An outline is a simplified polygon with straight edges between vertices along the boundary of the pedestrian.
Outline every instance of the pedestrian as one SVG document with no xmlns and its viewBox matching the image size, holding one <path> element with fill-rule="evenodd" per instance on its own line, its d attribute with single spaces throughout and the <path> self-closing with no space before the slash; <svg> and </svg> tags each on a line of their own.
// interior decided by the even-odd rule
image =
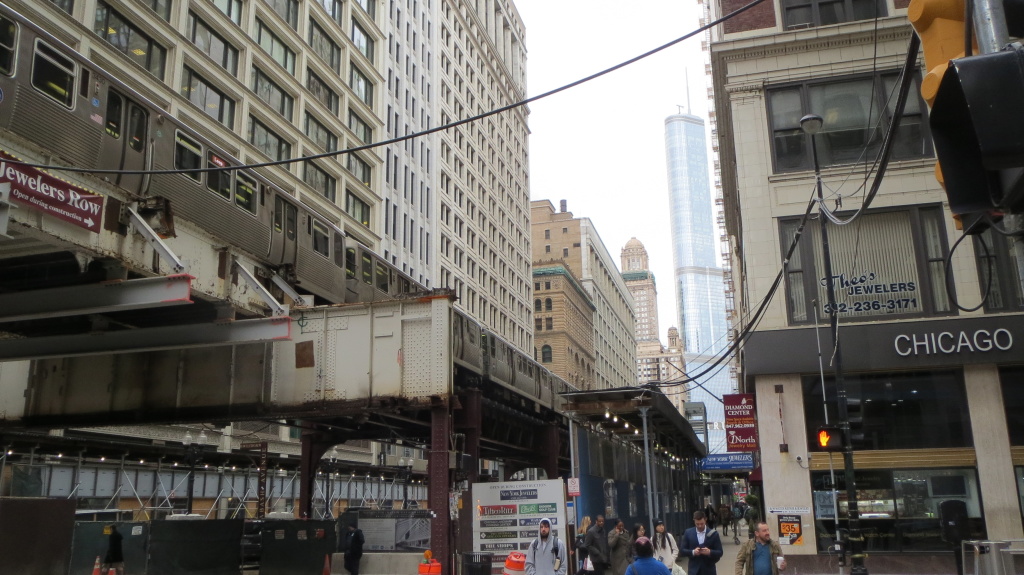
<svg viewBox="0 0 1024 575">
<path fill-rule="evenodd" d="M 591 518 L 588 516 L 584 516 L 576 532 L 574 547 L 576 553 L 576 557 L 579 562 L 578 569 L 585 572 L 594 572 L 593 565 L 587 566 L 588 552 L 585 543 L 586 535 L 591 525 Z"/>
<path fill-rule="evenodd" d="M 629 532 L 621 519 L 613 520 L 614 527 L 608 534 L 609 561 L 611 565 L 610 570 L 611 575 L 625 575 L 625 571 L 629 564 L 632 553 L 632 546 L 633 542 Z"/>
<path fill-rule="evenodd" d="M 597 515 L 593 526 L 589 528 L 586 534 L 584 545 L 593 568 L 595 575 L 606 575 L 610 567 L 609 556 L 609 549 L 607 536 L 605 528 L 605 518 L 601 515 Z"/>
<path fill-rule="evenodd" d="M 693 514 L 694 526 L 685 531 L 681 543 L 681 554 L 689 558 L 687 570 L 687 575 L 717 575 L 716 563 L 722 558 L 723 550 L 719 534 L 708 526 L 706 516 L 703 511 L 698 511 Z"/>
<path fill-rule="evenodd" d="M 124 575 L 123 542 L 123 536 L 120 534 L 116 525 L 112 524 L 106 529 L 109 531 L 108 542 L 108 548 L 104 558 L 102 572 L 106 575 L 110 569 L 114 569 L 118 575 Z"/>
<path fill-rule="evenodd" d="M 344 568 L 352 575 L 359 575 L 359 571 L 360 561 L 363 554 L 363 547 L 365 540 L 363 533 L 354 523 L 347 524 L 347 531 L 343 540 L 342 549 L 344 553 Z"/>
<path fill-rule="evenodd" d="M 719 507 L 717 512 L 718 516 L 718 522 L 722 530 L 722 534 L 725 536 L 729 536 L 729 529 L 732 518 L 730 507 L 724 502 Z"/>
<path fill-rule="evenodd" d="M 649 538 L 642 536 L 633 543 L 633 553 L 636 558 L 632 564 L 628 567 L 626 575 L 671 575 L 671 569 L 667 567 L 653 556 L 655 552 L 654 546 Z"/>
<path fill-rule="evenodd" d="M 525 575 L 566 575 L 568 563 L 565 543 L 551 533 L 551 523 L 549 519 L 543 517 L 538 524 L 538 535 L 527 549 L 525 564 Z"/>
<path fill-rule="evenodd" d="M 753 539 L 755 536 L 755 532 L 757 525 L 760 520 L 760 512 L 757 506 L 748 504 L 748 506 L 743 515 L 745 521 L 747 525 L 748 533 L 748 539 Z"/>
<path fill-rule="evenodd" d="M 645 525 L 636 522 L 630 533 L 630 564 L 635 558 L 635 549 L 633 545 L 639 537 L 646 536 Z"/>
<path fill-rule="evenodd" d="M 708 527 L 712 529 L 716 526 L 717 522 L 717 515 L 715 510 L 713 506 L 710 501 L 708 501 L 704 510 L 704 513 L 706 517 Z"/>
<path fill-rule="evenodd" d="M 655 519 L 654 526 L 655 531 L 653 540 L 654 556 L 671 570 L 676 563 L 679 553 L 679 548 L 673 536 L 666 529 L 664 522 L 660 519 Z"/>
<path fill-rule="evenodd" d="M 767 523 L 760 521 L 755 524 L 754 538 L 744 542 L 738 551 L 735 567 L 735 575 L 778 575 L 780 571 L 785 570 L 787 564 L 779 544 L 770 538 L 770 532 Z"/>
</svg>

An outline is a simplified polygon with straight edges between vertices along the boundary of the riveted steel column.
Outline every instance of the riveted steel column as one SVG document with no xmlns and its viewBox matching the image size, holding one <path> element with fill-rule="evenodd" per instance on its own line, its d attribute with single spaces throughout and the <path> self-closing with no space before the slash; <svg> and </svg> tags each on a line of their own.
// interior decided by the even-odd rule
<svg viewBox="0 0 1024 575">
<path fill-rule="evenodd" d="M 452 522 L 449 501 L 450 484 L 449 477 L 449 443 L 451 431 L 449 405 L 446 401 L 440 400 L 431 408 L 431 440 L 428 463 L 429 488 L 428 493 L 428 507 L 436 513 L 431 523 L 431 548 L 434 557 L 442 563 L 442 575 L 453 575 L 455 571 L 453 563 L 454 559 L 451 546 L 450 526 Z"/>
</svg>

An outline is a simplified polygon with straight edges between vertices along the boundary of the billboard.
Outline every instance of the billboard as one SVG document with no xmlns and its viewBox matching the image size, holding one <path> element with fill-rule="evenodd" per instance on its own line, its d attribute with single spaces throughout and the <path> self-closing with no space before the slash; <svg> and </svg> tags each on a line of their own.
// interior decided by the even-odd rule
<svg viewBox="0 0 1024 575">
<path fill-rule="evenodd" d="M 727 441 L 727 452 L 751 452 L 759 450 L 756 420 L 756 410 L 753 394 L 728 394 L 723 396 L 725 416 L 725 425 Z"/>
<path fill-rule="evenodd" d="M 502 565 L 508 553 L 515 551 L 526 552 L 527 548 L 538 535 L 538 525 L 542 518 L 550 518 L 552 534 L 565 541 L 566 521 L 565 486 L 562 479 L 531 481 L 475 483 L 472 487 L 473 506 L 473 551 L 493 553 L 492 565 Z"/>
</svg>

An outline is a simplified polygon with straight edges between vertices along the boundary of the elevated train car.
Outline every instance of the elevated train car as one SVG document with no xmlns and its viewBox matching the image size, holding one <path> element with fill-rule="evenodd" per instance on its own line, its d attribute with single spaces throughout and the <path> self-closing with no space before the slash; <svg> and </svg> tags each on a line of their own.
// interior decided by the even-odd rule
<svg viewBox="0 0 1024 575">
<path fill-rule="evenodd" d="M 44 155 L 74 167 L 125 171 L 176 170 L 180 173 L 97 175 L 122 190 L 127 200 L 165 199 L 175 217 L 187 220 L 220 241 L 242 250 L 295 285 L 299 291 L 312 294 L 329 303 L 369 301 L 425 289 L 330 221 L 259 171 L 244 169 L 210 172 L 198 170 L 242 165 L 241 162 L 131 88 L 7 6 L 0 3 L 0 128 L 31 142 Z"/>
</svg>

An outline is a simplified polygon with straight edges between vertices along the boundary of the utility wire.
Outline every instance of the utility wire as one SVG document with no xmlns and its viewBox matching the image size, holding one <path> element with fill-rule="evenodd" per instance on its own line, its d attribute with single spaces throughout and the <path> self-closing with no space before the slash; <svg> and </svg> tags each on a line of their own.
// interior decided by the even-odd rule
<svg viewBox="0 0 1024 575">
<path fill-rule="evenodd" d="M 591 81 L 658 53 L 724 22 L 760 4 L 766 0 L 753 0 L 747 4 L 678 38 L 630 59 L 581 79 L 532 97 L 473 116 L 440 126 L 378 142 L 331 152 L 326 152 L 309 156 L 250 164 L 217 167 L 159 170 L 124 170 L 66 167 L 7 160 L 8 163 L 32 168 L 47 169 L 72 173 L 146 175 L 193 174 L 203 172 L 223 172 L 235 170 L 260 168 L 284 165 L 325 158 L 334 157 L 402 142 L 470 123 L 520 107 Z"/>
</svg>

